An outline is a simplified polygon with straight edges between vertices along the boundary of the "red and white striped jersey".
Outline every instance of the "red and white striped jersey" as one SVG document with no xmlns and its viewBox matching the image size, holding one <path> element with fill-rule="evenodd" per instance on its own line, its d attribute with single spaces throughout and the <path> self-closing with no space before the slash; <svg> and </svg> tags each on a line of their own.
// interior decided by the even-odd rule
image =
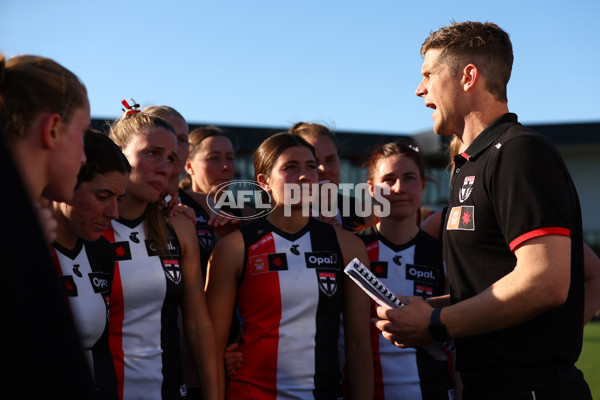
<svg viewBox="0 0 600 400">
<path fill-rule="evenodd" d="M 157 254 L 153 244 L 146 239 L 143 216 L 133 222 L 122 219 L 112 222 L 112 227 L 103 234 L 111 243 L 113 253 L 116 262 L 110 308 L 111 318 L 109 339 L 119 385 L 120 399 L 170 399 L 183 397 L 188 393 L 183 383 L 178 324 L 178 308 L 181 302 L 182 280 L 182 271 L 180 263 L 180 245 L 172 228 L 169 236 L 167 254 Z"/>
<path fill-rule="evenodd" d="M 371 270 L 393 293 L 408 296 L 419 296 L 425 298 L 444 294 L 445 276 L 442 258 L 442 247 L 439 241 L 422 231 L 411 241 L 402 245 L 395 245 L 382 236 L 374 225 L 357 233 L 366 245 Z M 449 362 L 434 360 L 425 350 L 411 348 L 401 349 L 383 337 L 377 328 L 371 327 L 371 339 L 374 361 L 375 385 L 375 399 L 385 400 L 396 399 L 454 399 L 454 394 Z M 375 305 L 372 301 L 372 315 L 376 318 Z"/>
<path fill-rule="evenodd" d="M 341 397 L 340 376 L 337 345 L 344 287 L 343 259 L 334 228 L 330 225 L 311 218 L 305 228 L 293 235 L 283 232 L 264 219 L 241 228 L 246 247 L 243 276 L 237 294 L 237 302 L 243 326 L 243 342 L 240 349 L 244 356 L 244 361 L 236 376 L 230 378 L 226 395 L 230 399 L 292 399 L 336 398 Z"/>
</svg>

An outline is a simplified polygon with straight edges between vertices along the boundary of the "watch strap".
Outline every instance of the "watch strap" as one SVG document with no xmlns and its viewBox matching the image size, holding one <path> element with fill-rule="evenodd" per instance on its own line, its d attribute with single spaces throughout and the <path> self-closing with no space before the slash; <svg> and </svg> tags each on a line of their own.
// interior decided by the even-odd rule
<svg viewBox="0 0 600 400">
<path fill-rule="evenodd" d="M 433 339 L 438 342 L 447 342 L 450 338 L 449 334 L 445 326 L 441 321 L 440 316 L 442 308 L 437 308 L 432 311 L 430 321 L 429 327 L 429 331 Z"/>
</svg>

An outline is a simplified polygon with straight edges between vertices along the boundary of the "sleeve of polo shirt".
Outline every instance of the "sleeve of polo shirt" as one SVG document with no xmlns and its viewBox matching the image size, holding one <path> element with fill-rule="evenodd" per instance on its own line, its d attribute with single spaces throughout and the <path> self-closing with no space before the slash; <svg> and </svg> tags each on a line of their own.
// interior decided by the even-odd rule
<svg viewBox="0 0 600 400">
<path fill-rule="evenodd" d="M 547 235 L 561 235 L 570 236 L 573 209 L 570 178 L 566 167 L 557 151 L 542 139 L 534 136 L 524 135 L 511 139 L 501 146 L 491 185 L 491 196 L 494 202 L 499 225 L 512 252 L 519 245 L 532 238 Z"/>
</svg>

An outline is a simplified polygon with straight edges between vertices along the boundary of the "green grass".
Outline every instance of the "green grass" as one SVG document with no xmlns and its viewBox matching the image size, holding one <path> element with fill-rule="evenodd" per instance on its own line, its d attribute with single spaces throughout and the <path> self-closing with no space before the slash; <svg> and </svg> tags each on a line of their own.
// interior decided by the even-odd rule
<svg viewBox="0 0 600 400">
<path fill-rule="evenodd" d="M 593 400 L 600 400 L 600 321 L 596 320 L 589 323 L 584 327 L 583 348 L 581 354 L 577 363 L 576 364 L 579 369 L 583 371 L 585 379 L 590 387 Z"/>
</svg>

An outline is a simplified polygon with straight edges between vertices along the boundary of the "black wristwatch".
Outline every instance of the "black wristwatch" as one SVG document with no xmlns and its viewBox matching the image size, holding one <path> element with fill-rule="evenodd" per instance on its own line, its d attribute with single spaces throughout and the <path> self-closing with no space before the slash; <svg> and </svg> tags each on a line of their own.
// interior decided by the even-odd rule
<svg viewBox="0 0 600 400">
<path fill-rule="evenodd" d="M 447 342 L 450 338 L 449 334 L 445 326 L 440 319 L 441 308 L 437 308 L 432 311 L 431 316 L 430 323 L 428 327 L 430 333 L 433 339 L 437 342 Z"/>
</svg>

